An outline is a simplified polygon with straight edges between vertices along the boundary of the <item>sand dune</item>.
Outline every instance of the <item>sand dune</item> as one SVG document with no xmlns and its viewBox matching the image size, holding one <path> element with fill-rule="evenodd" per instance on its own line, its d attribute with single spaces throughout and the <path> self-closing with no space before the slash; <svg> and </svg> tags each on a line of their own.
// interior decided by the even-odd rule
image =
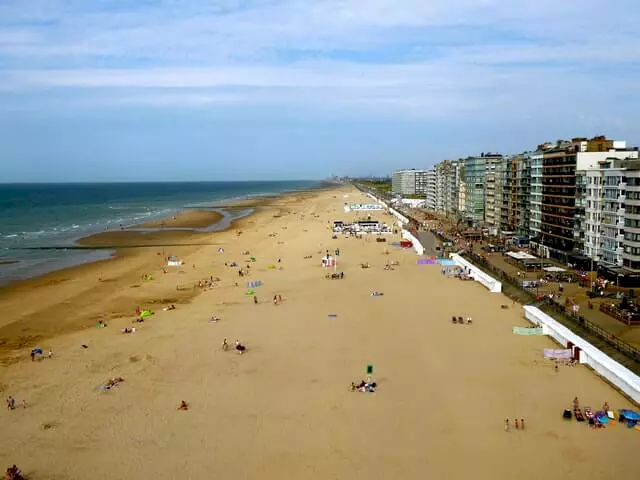
<svg viewBox="0 0 640 480">
<path fill-rule="evenodd" d="M 134 293 L 112 291 L 108 298 L 127 312 L 138 302 L 175 293 L 176 278 L 187 283 L 211 275 L 221 277 L 220 284 L 165 313 L 160 309 L 133 334 L 121 335 L 120 328 L 131 325 L 132 316 L 110 319 L 107 329 L 90 328 L 50 338 L 55 357 L 37 362 L 20 361 L 2 369 L 2 394 L 28 400 L 27 410 L 3 411 L 1 417 L 0 462 L 17 464 L 33 478 L 108 479 L 133 478 L 360 479 L 440 479 L 635 478 L 640 433 L 621 426 L 595 431 L 582 424 L 562 421 L 561 414 L 576 395 L 596 410 L 606 401 L 615 408 L 631 407 L 630 403 L 585 367 L 562 368 L 558 374 L 542 358 L 542 349 L 555 344 L 545 337 L 520 337 L 510 333 L 513 325 L 526 325 L 519 308 L 499 309 L 505 298 L 476 284 L 442 277 L 437 266 L 416 265 L 416 254 L 367 239 L 331 239 L 328 221 L 356 219 L 357 213 L 343 213 L 344 194 L 357 203 L 365 199 L 349 187 L 317 194 L 281 208 L 277 216 L 265 211 L 246 220 L 239 237 L 234 230 L 210 235 L 211 245 L 186 248 L 184 273 L 162 274 L 155 265 L 156 281 L 141 284 Z M 341 249 L 337 271 L 345 271 L 344 280 L 326 280 L 320 263 L 321 251 Z M 362 379 L 370 363 L 380 388 L 372 394 L 349 391 L 350 382 Z M 247 279 L 224 262 L 246 263 L 245 249 L 257 258 Z M 249 350 L 244 356 L 220 349 L 222 339 L 245 341 Z M 504 418 L 526 418 L 527 430 L 503 432 Z M 73 302 L 78 289 L 90 295 L 91 286 L 70 285 L 59 301 Z M 245 281 L 259 279 L 265 284 L 257 288 L 258 305 L 246 293 Z M 97 387 L 116 375 L 126 380 L 109 392 L 100 392 Z M 451 325 L 451 315 L 473 316 L 474 325 Z M 49 323 L 63 322 L 52 299 Z M 39 295 L 32 291 L 24 308 L 33 309 Z M 382 269 L 387 260 L 401 263 L 393 272 Z M 276 307 L 270 299 L 278 292 L 285 301 Z M 181 399 L 190 403 L 189 411 L 177 411 Z M 214 313 L 222 318 L 217 324 L 207 322 Z M 360 262 L 370 262 L 372 269 L 360 269 Z M 372 298 L 373 290 L 385 295 Z M 104 300 L 95 300 L 107 310 Z"/>
</svg>

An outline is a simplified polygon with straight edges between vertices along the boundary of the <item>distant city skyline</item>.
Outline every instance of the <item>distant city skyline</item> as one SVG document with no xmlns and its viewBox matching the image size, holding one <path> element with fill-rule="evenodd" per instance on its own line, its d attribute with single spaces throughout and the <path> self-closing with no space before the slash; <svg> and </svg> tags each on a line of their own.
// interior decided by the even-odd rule
<svg viewBox="0 0 640 480">
<path fill-rule="evenodd" d="M 517 2 L 502 0 L 331 0 L 310 2 L 295 0 L 196 0 L 188 2 L 118 0 L 107 2 L 83 2 L 75 0 L 7 0 L 0 5 L 0 182 L 263 180 L 319 179 L 331 176 L 385 176 L 399 168 L 427 168 L 447 158 L 458 158 L 489 151 L 508 154 L 532 149 L 544 140 L 602 135 L 640 146 L 640 135 L 636 127 L 640 101 L 637 80 L 640 68 L 640 9 L 633 0 L 581 0 Z"/>
</svg>

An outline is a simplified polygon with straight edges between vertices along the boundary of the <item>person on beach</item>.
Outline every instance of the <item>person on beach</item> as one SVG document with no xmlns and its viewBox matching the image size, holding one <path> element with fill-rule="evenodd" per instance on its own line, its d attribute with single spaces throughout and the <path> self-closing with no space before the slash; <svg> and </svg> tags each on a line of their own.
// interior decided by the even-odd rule
<svg viewBox="0 0 640 480">
<path fill-rule="evenodd" d="M 183 411 L 187 411 L 189 408 L 189 406 L 187 402 L 183 400 L 182 400 L 180 405 L 178 408 L 178 410 Z"/>
<path fill-rule="evenodd" d="M 605 401 L 605 402 L 602 408 L 604 412 L 609 412 L 611 410 L 609 405 L 608 402 Z"/>
<path fill-rule="evenodd" d="M 505 432 L 509 432 L 510 427 L 509 424 L 509 419 L 505 419 L 505 427 L 504 425 Z"/>
<path fill-rule="evenodd" d="M 273 297 L 273 301 L 274 305 L 278 305 L 278 297 L 276 293 Z"/>
<path fill-rule="evenodd" d="M 515 420 L 515 429 L 518 430 L 519 430 L 519 422 L 517 418 Z"/>
<path fill-rule="evenodd" d="M 5 475 L 5 480 L 24 480 L 22 473 L 18 467 L 15 464 L 11 467 L 7 468 Z"/>
<path fill-rule="evenodd" d="M 8 410 L 12 410 L 15 409 L 15 399 L 11 396 L 10 395 L 7 399 L 7 406 Z"/>
<path fill-rule="evenodd" d="M 253 296 L 254 304 L 256 305 L 258 304 L 258 300 L 256 295 Z"/>
<path fill-rule="evenodd" d="M 240 354 L 243 354 L 246 350 L 246 346 L 242 345 L 237 339 L 235 343 L 235 347 L 236 351 Z"/>
<path fill-rule="evenodd" d="M 223 351 L 227 351 L 229 347 L 226 337 L 223 341 L 222 346 Z"/>
<path fill-rule="evenodd" d="M 50 348 L 49 347 L 48 354 L 48 358 L 51 359 L 52 359 L 53 355 L 52 349 Z"/>
<path fill-rule="evenodd" d="M 523 418 L 521 418 L 521 430 L 524 430 L 525 428 L 525 422 Z"/>
</svg>

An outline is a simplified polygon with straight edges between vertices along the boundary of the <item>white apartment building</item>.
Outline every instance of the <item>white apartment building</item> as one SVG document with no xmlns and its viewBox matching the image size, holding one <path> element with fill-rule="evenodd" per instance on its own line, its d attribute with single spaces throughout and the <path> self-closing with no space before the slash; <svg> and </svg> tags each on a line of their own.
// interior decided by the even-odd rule
<svg viewBox="0 0 640 480">
<path fill-rule="evenodd" d="M 427 189 L 428 179 L 430 175 L 430 170 L 425 170 L 407 169 L 405 170 L 399 170 L 392 173 L 392 193 L 400 195 L 426 195 Z"/>
<path fill-rule="evenodd" d="M 625 202 L 624 227 L 623 264 L 623 268 L 636 272 L 640 271 L 640 166 L 640 162 L 630 162 L 625 175 Z"/>
<path fill-rule="evenodd" d="M 437 181 L 436 174 L 435 170 L 432 169 L 427 171 L 426 178 L 426 186 L 425 193 L 426 197 L 425 204 L 424 208 L 431 210 L 436 210 L 436 185 Z"/>
<path fill-rule="evenodd" d="M 529 154 L 531 168 L 530 173 L 530 197 L 529 201 L 530 205 L 530 214 L 529 223 L 530 237 L 535 238 L 540 238 L 542 230 L 541 226 L 542 214 L 543 184 L 542 186 L 543 170 L 543 152 L 539 150 Z"/>
<path fill-rule="evenodd" d="M 626 230 L 625 223 L 627 219 L 634 220 L 636 200 L 632 200 L 630 205 L 627 201 L 627 189 L 632 187 L 628 187 L 628 180 L 632 182 L 638 168 L 640 168 L 637 151 L 612 151 L 610 152 L 595 152 L 588 154 L 581 154 L 578 158 L 578 168 L 586 171 L 586 184 L 584 238 L 584 254 L 606 266 L 622 267 L 624 263 L 624 254 L 626 242 L 625 236 Z M 590 162 L 587 166 L 579 162 Z M 596 166 L 592 163 L 597 160 Z"/>
<path fill-rule="evenodd" d="M 460 179 L 460 173 L 461 167 L 460 162 L 445 160 L 434 167 L 436 177 L 435 184 L 435 210 L 441 212 L 452 214 L 459 211 L 458 204 L 458 194 Z"/>
<path fill-rule="evenodd" d="M 461 213 L 465 212 L 466 198 L 466 183 L 461 179 L 459 183 L 458 198 L 458 211 Z"/>
</svg>

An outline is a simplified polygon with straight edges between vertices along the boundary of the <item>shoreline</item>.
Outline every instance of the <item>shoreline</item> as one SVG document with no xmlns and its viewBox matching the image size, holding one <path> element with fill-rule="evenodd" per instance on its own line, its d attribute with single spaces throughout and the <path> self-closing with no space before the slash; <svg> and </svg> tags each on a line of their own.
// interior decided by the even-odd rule
<svg viewBox="0 0 640 480">
<path fill-rule="evenodd" d="M 198 232 L 191 228 L 185 230 L 169 229 L 148 234 L 127 230 L 101 233 L 81 239 L 87 245 L 78 245 L 79 250 L 110 252 L 108 257 L 52 271 L 0 287 L 0 309 L 7 314 L 0 321 L 0 365 L 14 363 L 15 352 L 31 344 L 90 327 L 96 318 L 109 319 L 132 315 L 137 305 L 163 303 L 186 304 L 201 292 L 192 288 L 198 280 L 191 280 L 192 274 L 176 277 L 174 272 L 166 268 L 165 256 L 174 255 L 186 260 L 204 248 L 226 244 L 237 235 L 237 231 L 250 230 L 255 223 L 273 219 L 273 209 L 279 210 L 299 198 L 317 194 L 315 189 L 285 193 L 252 202 L 253 208 L 246 209 L 246 200 L 236 208 L 243 216 L 231 217 L 226 224 L 217 223 L 218 229 L 207 232 Z M 164 269 L 167 277 L 175 278 L 175 282 L 165 286 L 156 298 L 146 299 L 137 292 L 143 292 L 144 282 L 140 282 L 141 276 L 154 271 L 161 276 Z M 108 314 L 99 308 L 106 294 L 100 295 L 101 291 L 115 295 L 115 303 L 121 303 L 120 297 L 130 297 L 125 308 L 112 308 Z M 39 318 L 40 314 L 49 318 L 62 317 L 65 321 L 56 325 Z M 59 294 L 53 292 L 48 302 L 43 300 L 49 289 L 62 290 Z M 89 308 L 82 312 L 84 304 Z M 22 325 L 23 320 L 31 326 Z"/>
<path fill-rule="evenodd" d="M 331 192 L 317 195 L 297 195 L 260 210 L 228 231 L 211 234 L 210 245 L 184 247 L 174 252 L 185 264 L 163 273 L 158 248 L 123 249 L 124 258 L 105 263 L 102 283 L 90 271 L 18 295 L 10 302 L 0 295 L 0 307 L 7 316 L 20 315 L 11 331 L 23 339 L 21 350 L 6 360 L 0 387 L 4 396 L 26 401 L 27 407 L 4 412 L 0 459 L 8 465 L 17 464 L 29 477 L 99 478 L 225 478 L 231 474 L 240 479 L 266 478 L 442 478 L 633 478 L 637 431 L 613 423 L 600 431 L 562 416 L 574 398 L 597 411 L 605 402 L 612 410 L 635 407 L 583 365 L 555 367 L 543 354 L 545 348 L 558 348 L 550 337 L 514 335 L 512 328 L 529 326 L 518 307 L 501 308 L 507 297 L 489 293 L 480 284 L 443 276 L 438 266 L 419 264 L 414 251 L 390 246 L 401 236 L 380 244 L 372 236 L 332 238 L 332 219 L 357 220 L 357 213 L 343 212 L 343 200 Z M 319 260 L 327 250 L 340 249 L 338 269 L 345 272 L 343 280 L 329 280 Z M 349 384 L 371 376 L 376 383 L 375 392 L 350 391 Z M 28 351 L 37 345 L 54 356 L 31 362 Z M 134 323 L 136 306 L 156 312 L 143 323 Z M 54 336 L 41 341 L 32 337 L 50 324 Z M 156 279 L 144 282 L 139 276 L 148 265 Z M 240 279 L 237 266 L 250 266 L 250 277 Z M 232 350 L 236 339 L 247 347 L 242 356 Z M 473 318 L 473 322 L 451 323 L 451 315 Z M 198 287 L 198 281 L 214 277 L 216 286 Z M 336 191 L 360 199 L 351 186 Z M 176 284 L 196 284 L 190 290 L 176 291 Z M 259 279 L 253 299 L 246 288 Z M 374 213 L 376 220 L 388 221 L 388 213 Z M 124 336 L 121 329 L 134 326 L 137 332 Z M 0 328 L 0 338 L 7 338 L 7 326 Z M 232 347 L 226 352 L 221 346 L 225 338 Z M 177 409 L 185 400 L 188 412 Z M 109 326 L 96 329 L 99 319 Z M 173 302 L 177 310 L 162 310 Z M 271 300 L 281 293 L 281 303 Z"/>
<path fill-rule="evenodd" d="M 325 182 L 319 182 L 317 186 L 277 193 L 246 195 L 213 202 L 211 206 L 188 206 L 177 208 L 169 214 L 140 223 L 104 231 L 98 231 L 69 240 L 70 244 L 17 248 L 13 251 L 45 251 L 74 252 L 83 253 L 84 257 L 66 258 L 56 258 L 42 262 L 42 266 L 27 268 L 26 273 L 9 274 L 6 278 L 0 277 L 0 295 L 6 289 L 50 274 L 109 260 L 116 258 L 116 249 L 159 246 L 178 247 L 190 233 L 209 233 L 226 230 L 237 220 L 252 215 L 253 210 L 275 201 L 282 196 L 308 192 L 322 191 L 335 185 Z M 0 267 L 19 267 L 29 260 L 10 258 L 0 263 Z M 118 232 L 140 232 L 111 237 L 113 242 L 108 241 L 110 235 Z M 105 254 L 105 249 L 111 252 Z M 187 243 L 193 245 L 195 241 Z M 175 217 L 178 221 L 172 222 Z"/>
</svg>

